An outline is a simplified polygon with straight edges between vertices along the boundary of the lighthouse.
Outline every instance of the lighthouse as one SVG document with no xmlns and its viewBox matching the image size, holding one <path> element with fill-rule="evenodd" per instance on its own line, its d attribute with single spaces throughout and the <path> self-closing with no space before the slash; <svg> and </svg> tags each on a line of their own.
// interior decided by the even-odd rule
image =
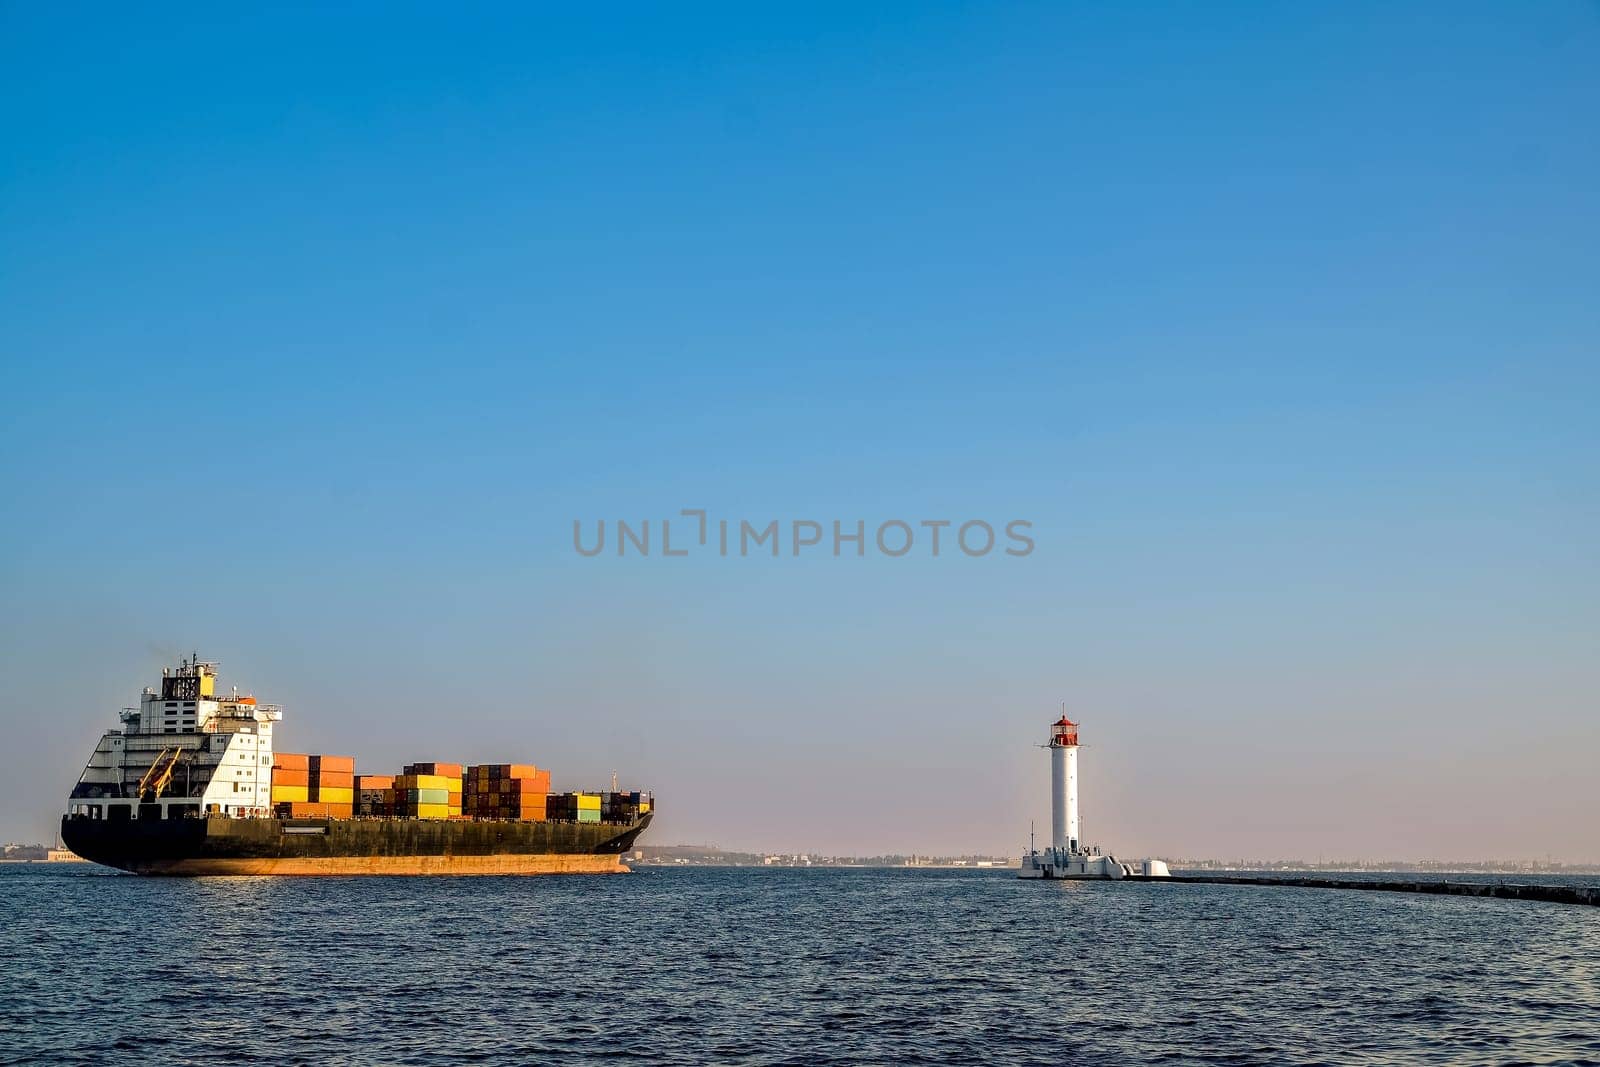
<svg viewBox="0 0 1600 1067">
<path fill-rule="evenodd" d="M 1079 848 L 1079 827 L 1077 781 L 1077 765 L 1078 743 L 1077 725 L 1064 715 L 1052 726 L 1049 744 L 1051 755 L 1052 781 L 1052 850 L 1063 855 L 1077 852 Z"/>
<path fill-rule="evenodd" d="M 1098 846 L 1086 847 L 1081 840 L 1078 805 L 1078 725 L 1063 714 L 1051 727 L 1048 747 L 1051 759 L 1051 842 L 1049 850 L 1036 850 L 1031 846 L 1022 857 L 1017 877 L 1026 879 L 1117 880 L 1167 877 L 1169 873 L 1167 863 L 1158 859 L 1120 861 L 1110 854 L 1103 854 Z"/>
</svg>

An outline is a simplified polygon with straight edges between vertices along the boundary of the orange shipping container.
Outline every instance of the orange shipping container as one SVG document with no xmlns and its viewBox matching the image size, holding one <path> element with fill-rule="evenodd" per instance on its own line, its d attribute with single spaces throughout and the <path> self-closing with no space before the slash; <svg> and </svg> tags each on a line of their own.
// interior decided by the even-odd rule
<svg viewBox="0 0 1600 1067">
<path fill-rule="evenodd" d="M 369 790 L 394 788 L 394 775 L 356 775 L 354 787 L 359 790 Z"/>
<path fill-rule="evenodd" d="M 463 764 L 431 762 L 407 765 L 405 773 L 423 775 L 435 775 L 460 779 L 463 775 Z"/>
<path fill-rule="evenodd" d="M 277 786 L 298 786 L 303 787 L 309 784 L 307 770 L 278 767 L 274 767 L 272 773 L 272 785 Z"/>
<path fill-rule="evenodd" d="M 349 818 L 353 816 L 353 805 L 348 803 L 302 802 L 293 802 L 288 805 L 290 817 L 298 818 L 302 817 Z"/>
<path fill-rule="evenodd" d="M 354 774 L 354 757 L 349 756 L 321 755 L 319 758 L 320 768 L 323 772 L 333 771 Z"/>
<path fill-rule="evenodd" d="M 272 766 L 305 771 L 309 769 L 309 756 L 305 754 L 281 753 L 274 754 Z"/>
<path fill-rule="evenodd" d="M 482 791 L 505 794 L 535 792 L 542 793 L 550 793 L 550 771 L 542 771 L 537 774 L 518 778 L 501 778 L 492 783 L 491 789 Z"/>
<path fill-rule="evenodd" d="M 347 772 L 329 772 L 325 770 L 316 776 L 318 784 L 323 787 L 353 788 L 354 782 L 354 775 Z"/>
</svg>

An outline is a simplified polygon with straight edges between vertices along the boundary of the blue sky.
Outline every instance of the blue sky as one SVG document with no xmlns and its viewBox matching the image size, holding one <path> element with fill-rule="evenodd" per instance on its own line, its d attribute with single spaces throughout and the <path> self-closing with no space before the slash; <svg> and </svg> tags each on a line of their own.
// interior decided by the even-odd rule
<svg viewBox="0 0 1600 1067">
<path fill-rule="evenodd" d="M 5 753 L 0 753 L 0 836 L 43 837 L 95 737 L 178 650 L 221 659 L 226 680 L 289 705 L 282 745 L 355 753 L 369 771 L 416 759 L 534 759 L 572 788 L 620 774 L 663 795 L 659 840 L 838 850 L 1014 849 L 1046 811 L 1039 739 L 1063 699 L 1085 723 L 1085 818 L 1109 844 L 1188 855 L 1553 855 L 1600 861 L 1600 831 L 1587 815 L 1595 744 L 1600 236 L 1600 14 L 1592 4 L 1534 5 L 1086 5 L 623 8 L 592 15 L 526 7 L 6 10 L 0 17 L 0 463 Z M 1030 519 L 1039 548 L 1026 559 L 581 560 L 571 549 L 572 520 L 665 518 L 688 506 L 748 519 Z"/>
</svg>

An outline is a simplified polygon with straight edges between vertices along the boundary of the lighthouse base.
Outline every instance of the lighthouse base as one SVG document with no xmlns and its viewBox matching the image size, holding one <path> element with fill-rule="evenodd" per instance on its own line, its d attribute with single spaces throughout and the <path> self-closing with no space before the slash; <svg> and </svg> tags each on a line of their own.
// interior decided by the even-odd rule
<svg viewBox="0 0 1600 1067">
<path fill-rule="evenodd" d="M 1024 879 L 1101 880 L 1118 880 L 1134 876 L 1145 878 L 1169 877 L 1169 871 L 1166 862 L 1156 859 L 1145 859 L 1126 862 L 1119 861 L 1112 856 L 1051 849 L 1024 853 L 1017 877 Z"/>
</svg>

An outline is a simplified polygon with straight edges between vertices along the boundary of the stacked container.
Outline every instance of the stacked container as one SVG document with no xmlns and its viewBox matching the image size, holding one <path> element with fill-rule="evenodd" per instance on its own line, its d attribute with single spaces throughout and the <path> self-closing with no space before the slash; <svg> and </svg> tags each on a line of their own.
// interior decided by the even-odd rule
<svg viewBox="0 0 1600 1067">
<path fill-rule="evenodd" d="M 635 792 L 606 792 L 601 794 L 601 807 L 602 821 L 626 823 L 634 821 L 638 816 L 650 810 L 650 799 L 647 793 Z"/>
<path fill-rule="evenodd" d="M 548 816 L 546 799 L 550 785 L 550 771 L 530 765 L 506 764 L 502 765 L 476 765 L 467 768 L 463 784 L 463 812 L 470 817 L 484 819 L 506 819 L 530 821 L 542 821 Z"/>
<path fill-rule="evenodd" d="M 309 775 L 309 755 L 278 752 L 273 755 L 270 795 L 271 804 L 275 807 L 288 803 L 306 803 L 309 799 L 308 781 Z"/>
<path fill-rule="evenodd" d="M 547 802 L 548 819 L 554 820 L 599 823 L 601 819 L 601 793 L 592 793 L 575 792 L 550 795 Z"/>
<path fill-rule="evenodd" d="M 445 802 L 447 809 L 447 816 L 460 816 L 462 812 L 462 788 L 463 766 L 459 764 L 434 762 L 408 764 L 403 767 L 402 777 L 410 776 L 435 778 L 443 780 L 447 794 Z"/>
<path fill-rule="evenodd" d="M 394 785 L 391 791 L 394 816 L 405 818 L 438 819 L 448 818 L 452 814 L 448 801 L 452 779 L 438 775 L 414 774 L 402 774 L 394 778 Z"/>
<path fill-rule="evenodd" d="M 278 752 L 273 755 L 271 804 L 280 816 L 350 818 L 354 812 L 353 795 L 353 757 L 310 755 Z"/>
<path fill-rule="evenodd" d="M 323 805 L 327 808 L 326 815 L 337 818 L 350 818 L 354 811 L 354 758 L 349 756 L 323 755 L 313 755 L 309 757 L 308 778 L 309 802 Z"/>
<path fill-rule="evenodd" d="M 393 792 L 395 776 L 387 775 L 356 775 L 354 781 L 356 815 L 364 817 L 393 817 Z"/>
</svg>

